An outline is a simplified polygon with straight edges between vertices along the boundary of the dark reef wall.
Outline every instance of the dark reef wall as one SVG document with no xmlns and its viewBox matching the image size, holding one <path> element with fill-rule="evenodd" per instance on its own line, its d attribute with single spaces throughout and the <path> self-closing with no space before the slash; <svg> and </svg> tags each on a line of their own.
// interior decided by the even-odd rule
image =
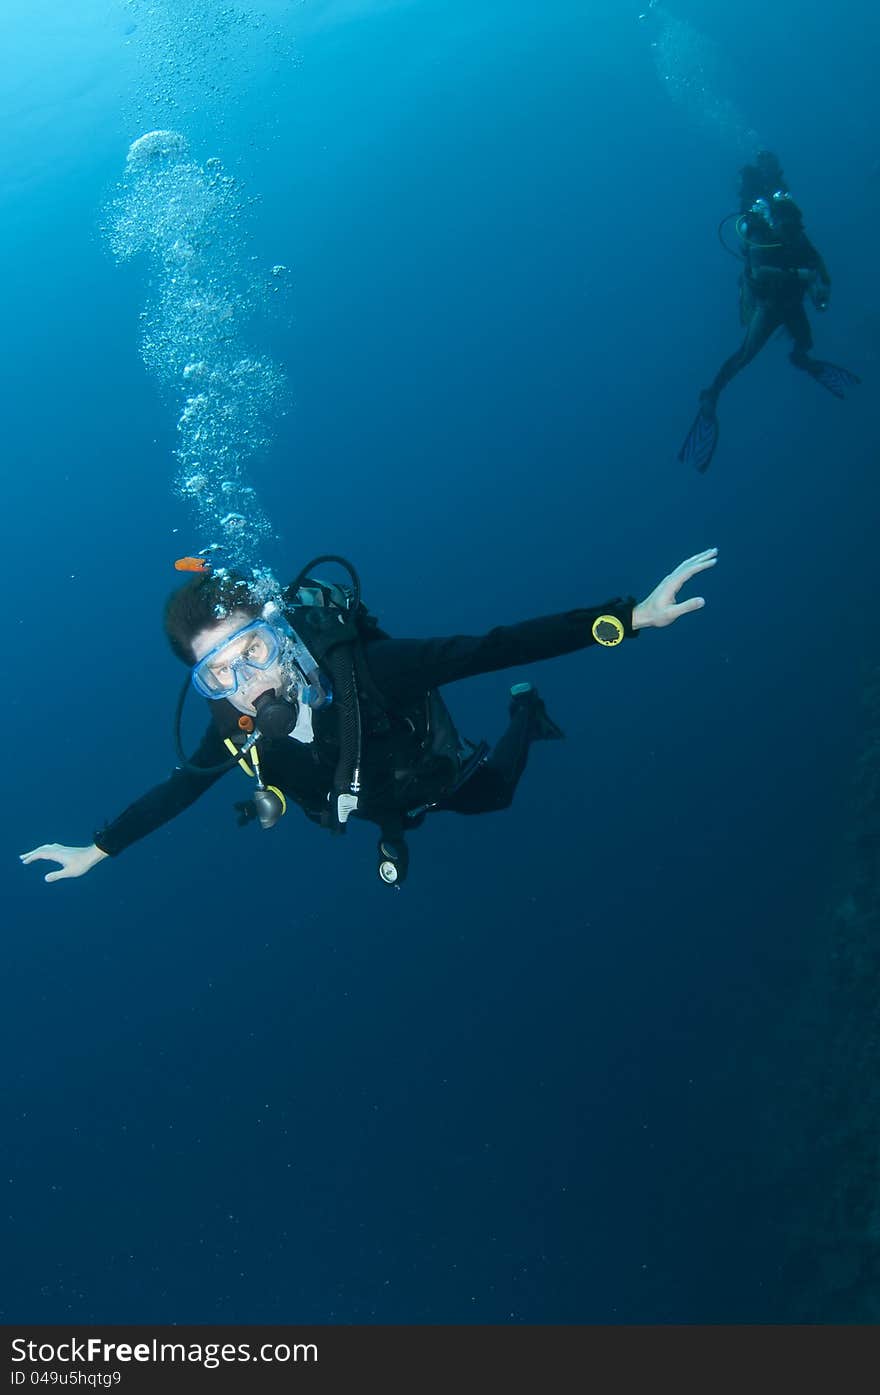
<svg viewBox="0 0 880 1395">
<path fill-rule="evenodd" d="M 785 1070 L 779 1083 L 771 1135 L 769 1181 L 783 1224 L 775 1321 L 823 1323 L 880 1323 L 880 669 L 865 681 L 865 732 L 851 785 L 850 816 L 843 849 L 829 849 L 836 889 L 818 944 L 810 976 L 785 1025 Z"/>
</svg>

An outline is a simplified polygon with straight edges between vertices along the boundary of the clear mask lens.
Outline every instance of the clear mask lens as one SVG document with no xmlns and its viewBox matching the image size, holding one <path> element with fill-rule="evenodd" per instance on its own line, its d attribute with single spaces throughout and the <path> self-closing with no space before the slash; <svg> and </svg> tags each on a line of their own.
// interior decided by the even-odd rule
<svg viewBox="0 0 880 1395">
<path fill-rule="evenodd" d="M 271 625 L 261 619 L 251 623 L 229 637 L 203 657 L 192 671 L 193 685 L 202 696 L 211 699 L 228 698 L 278 661 L 281 648 L 279 636 Z"/>
</svg>

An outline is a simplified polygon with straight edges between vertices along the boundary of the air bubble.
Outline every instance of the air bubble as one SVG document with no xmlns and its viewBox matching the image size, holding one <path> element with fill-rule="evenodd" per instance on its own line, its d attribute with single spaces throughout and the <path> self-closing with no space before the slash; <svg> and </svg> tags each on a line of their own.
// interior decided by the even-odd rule
<svg viewBox="0 0 880 1395">
<path fill-rule="evenodd" d="M 228 560 L 237 565 L 253 564 L 258 546 L 273 532 L 243 468 L 268 445 L 269 423 L 280 409 L 285 386 L 281 371 L 270 359 L 255 354 L 244 341 L 244 331 L 266 303 L 266 287 L 245 253 L 238 216 L 241 195 L 235 180 L 215 177 L 219 162 L 214 156 L 202 169 L 191 157 L 185 136 L 173 130 L 153 130 L 133 142 L 129 150 L 122 189 L 111 210 L 110 243 L 120 261 L 144 252 L 150 262 L 154 292 L 143 318 L 142 354 L 146 367 L 177 396 L 176 492 L 196 505 L 198 524 L 207 534 L 224 528 Z"/>
</svg>

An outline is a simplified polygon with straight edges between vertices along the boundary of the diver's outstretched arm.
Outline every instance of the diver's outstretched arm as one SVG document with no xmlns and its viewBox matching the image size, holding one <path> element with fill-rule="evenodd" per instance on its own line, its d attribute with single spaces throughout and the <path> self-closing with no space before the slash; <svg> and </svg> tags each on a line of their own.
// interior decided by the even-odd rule
<svg viewBox="0 0 880 1395">
<path fill-rule="evenodd" d="M 633 596 L 613 598 L 602 605 L 542 616 L 510 625 L 501 625 L 481 635 L 451 635 L 422 639 L 376 639 L 368 644 L 364 660 L 373 681 L 386 700 L 394 703 L 418 699 L 426 690 L 481 675 L 559 657 L 596 645 L 613 646 L 644 628 L 667 626 L 682 615 L 705 605 L 701 596 L 676 604 L 674 595 L 693 575 L 715 564 L 718 549 L 711 549 L 681 563 L 639 605 Z M 613 638 L 600 637 L 603 626 L 610 618 Z"/>
<path fill-rule="evenodd" d="M 633 609 L 632 626 L 634 630 L 650 627 L 666 627 L 683 615 L 702 608 L 705 604 L 705 598 L 698 596 L 676 604 L 675 597 L 683 585 L 695 575 L 715 565 L 717 561 L 718 548 L 711 548 L 684 561 L 662 580 L 647 598 Z"/>
<path fill-rule="evenodd" d="M 20 855 L 20 860 L 24 866 L 38 860 L 49 860 L 60 864 L 60 869 L 46 874 L 43 880 L 50 882 L 65 878 L 82 876 L 109 855 L 94 844 L 86 847 L 70 847 L 54 843 L 40 846 L 29 852 Z"/>
</svg>

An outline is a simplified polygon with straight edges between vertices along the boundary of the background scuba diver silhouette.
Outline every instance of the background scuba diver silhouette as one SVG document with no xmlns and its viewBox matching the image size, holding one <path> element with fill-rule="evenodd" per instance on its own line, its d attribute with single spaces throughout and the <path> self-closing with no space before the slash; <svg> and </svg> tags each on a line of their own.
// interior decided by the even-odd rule
<svg viewBox="0 0 880 1395">
<path fill-rule="evenodd" d="M 802 213 L 790 195 L 777 156 L 762 150 L 753 165 L 743 166 L 740 181 L 739 214 L 732 215 L 745 265 L 740 277 L 740 320 L 747 329 L 742 344 L 723 364 L 710 387 L 701 392 L 699 411 L 679 453 L 681 462 L 691 464 L 701 473 L 709 468 L 718 440 L 717 401 L 723 389 L 757 355 L 777 329 L 784 327 L 794 341 L 789 360 L 837 397 L 844 398 L 846 388 L 859 382 L 858 377 L 840 366 L 810 357 L 813 339 L 803 300 L 808 292 L 817 311 L 827 310 L 830 294 L 830 276 L 821 255 L 805 235 Z M 728 220 L 719 226 L 719 237 Z"/>
<path fill-rule="evenodd" d="M 184 811 L 228 771 L 240 765 L 250 777 L 253 799 L 236 804 L 240 820 L 271 828 L 294 800 L 312 821 L 340 833 L 352 815 L 379 825 L 377 872 L 384 883 L 400 887 L 409 866 L 405 832 L 420 825 L 431 809 L 476 815 L 510 806 L 533 741 L 562 736 L 530 682 L 510 688 L 510 725 L 493 750 L 461 738 L 437 689 L 453 681 L 566 654 L 594 645 L 610 649 L 647 627 L 663 628 L 705 604 L 701 596 L 675 600 L 685 582 L 716 563 L 717 548 L 682 561 L 640 604 L 631 597 L 491 629 L 486 635 L 417 639 L 391 639 L 362 605 L 358 575 L 347 562 L 353 585 L 347 588 L 314 579 L 308 569 L 332 558 L 317 558 L 283 591 L 274 584 L 267 594 L 260 578 L 203 570 L 169 597 L 164 624 L 173 651 L 190 669 L 179 700 L 175 722 L 179 764 L 169 778 L 139 798 L 83 848 L 48 843 L 20 856 L 23 863 L 46 859 L 61 865 L 45 881 L 80 876 Z M 190 686 L 208 701 L 212 720 L 194 756 L 187 758 L 180 743 L 180 716 Z"/>
</svg>

